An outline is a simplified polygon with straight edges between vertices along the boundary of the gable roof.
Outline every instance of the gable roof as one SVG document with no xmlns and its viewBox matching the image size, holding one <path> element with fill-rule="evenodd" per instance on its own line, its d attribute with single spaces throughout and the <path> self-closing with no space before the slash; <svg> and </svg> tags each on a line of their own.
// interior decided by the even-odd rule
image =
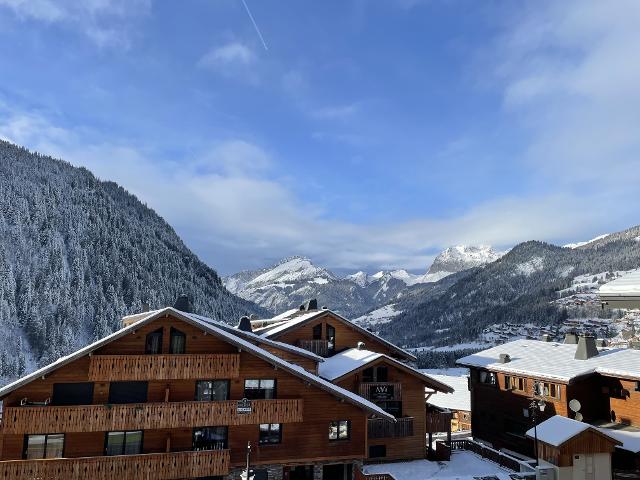
<svg viewBox="0 0 640 480">
<path fill-rule="evenodd" d="M 266 326 L 255 329 L 254 332 L 262 336 L 274 339 L 286 332 L 290 331 L 316 319 L 326 315 L 331 315 L 351 328 L 357 331 L 365 336 L 383 344 L 404 359 L 415 361 L 416 357 L 412 354 L 368 330 L 360 326 L 329 309 L 307 310 L 292 309 L 277 316 L 270 319 L 256 321 L 255 324 L 266 324 Z"/>
<path fill-rule="evenodd" d="M 455 389 L 450 393 L 440 392 L 430 395 L 427 399 L 427 403 L 434 406 L 442 409 L 466 411 L 471 411 L 471 394 L 468 387 L 468 375 L 462 375 L 458 376 L 434 374 L 429 374 L 430 377 Z"/>
<path fill-rule="evenodd" d="M 576 378 L 597 373 L 602 375 L 635 379 L 640 379 L 640 350 L 622 348 L 600 349 L 598 355 L 586 360 L 575 359 L 577 344 L 569 344 L 521 339 L 481 351 L 459 359 L 456 363 L 463 366 L 483 368 L 493 371 L 534 377 L 568 383 Z M 500 354 L 509 354 L 510 362 L 500 363 Z"/>
<path fill-rule="evenodd" d="M 445 392 L 453 392 L 453 388 L 441 382 L 430 376 L 410 367 L 387 355 L 362 349 L 352 348 L 325 359 L 325 362 L 319 366 L 319 375 L 333 382 L 334 382 L 357 370 L 361 369 L 381 359 L 383 359 L 397 368 L 417 377 L 423 382 L 436 389 Z"/>
<path fill-rule="evenodd" d="M 537 425 L 537 437 L 539 441 L 555 447 L 559 447 L 579 435 L 587 431 L 591 431 L 608 439 L 613 443 L 617 445 L 623 445 L 621 442 L 599 429 L 588 424 L 584 423 L 560 415 L 556 415 Z M 535 438 L 534 427 L 525 432 L 528 437 Z"/>
<path fill-rule="evenodd" d="M 255 345 L 243 338 L 220 327 L 220 322 L 210 319 L 203 321 L 197 316 L 168 307 L 163 309 L 150 312 L 147 316 L 136 322 L 115 332 L 110 335 L 48 365 L 0 389 L 0 399 L 18 388 L 96 350 L 101 347 L 161 317 L 171 315 L 185 322 L 202 329 L 206 332 L 224 340 L 299 378 L 335 396 L 361 408 L 377 416 L 395 420 L 395 418 L 371 402 L 347 390 L 337 386 L 307 371 L 301 367 L 286 361 Z"/>
</svg>

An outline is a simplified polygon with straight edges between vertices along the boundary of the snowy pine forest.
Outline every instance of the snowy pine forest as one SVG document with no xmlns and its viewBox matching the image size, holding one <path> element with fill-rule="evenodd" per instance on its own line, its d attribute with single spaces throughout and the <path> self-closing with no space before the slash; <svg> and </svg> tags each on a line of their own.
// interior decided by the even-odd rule
<svg viewBox="0 0 640 480">
<path fill-rule="evenodd" d="M 142 311 L 144 301 L 154 308 L 173 304 L 178 293 L 189 293 L 196 312 L 233 322 L 246 313 L 265 313 L 262 309 L 229 293 L 222 285 L 217 273 L 198 259 L 183 243 L 171 227 L 156 213 L 115 183 L 101 181 L 85 169 L 0 141 L 0 327 L 3 337 L 0 347 L 0 385 L 116 330 L 123 315 Z"/>
</svg>

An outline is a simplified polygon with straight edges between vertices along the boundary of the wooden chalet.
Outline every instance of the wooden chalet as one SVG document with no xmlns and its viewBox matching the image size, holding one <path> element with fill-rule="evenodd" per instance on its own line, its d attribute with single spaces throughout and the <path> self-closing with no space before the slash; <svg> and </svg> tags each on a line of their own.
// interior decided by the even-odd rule
<svg viewBox="0 0 640 480">
<path fill-rule="evenodd" d="M 230 327 L 216 321 L 171 307 L 126 318 L 123 329 L 0 389 L 3 410 L 0 425 L 0 479 L 94 480 L 173 479 L 237 479 L 245 464 L 248 441 L 251 445 L 250 460 L 256 479 L 331 480 L 351 479 L 356 467 L 368 458 L 368 426 L 371 419 L 393 422 L 395 417 L 370 400 L 315 375 L 324 359 L 301 348 Z"/>
</svg>

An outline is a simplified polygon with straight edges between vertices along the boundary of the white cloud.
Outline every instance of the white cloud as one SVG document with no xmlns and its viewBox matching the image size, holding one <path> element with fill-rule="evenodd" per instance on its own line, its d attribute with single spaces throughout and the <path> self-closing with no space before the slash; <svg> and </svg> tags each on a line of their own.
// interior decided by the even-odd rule
<svg viewBox="0 0 640 480">
<path fill-rule="evenodd" d="M 203 55 L 198 62 L 198 66 L 219 75 L 235 79 L 239 79 L 249 83 L 254 84 L 259 82 L 258 62 L 258 58 L 253 50 L 245 44 L 234 41 L 213 48 Z"/>
<path fill-rule="evenodd" d="M 0 0 L 0 7 L 4 7 L 12 11 L 20 20 L 30 20 L 54 24 L 60 24 L 80 30 L 96 44 L 101 47 L 127 47 L 129 43 L 129 22 L 132 18 L 149 12 L 151 0 L 5 0 Z"/>
<path fill-rule="evenodd" d="M 351 117 L 358 112 L 359 106 L 353 102 L 352 104 L 331 106 L 322 107 L 312 111 L 311 114 L 312 117 L 320 119 L 327 119 L 331 120 L 338 119 L 342 119 Z"/>
</svg>

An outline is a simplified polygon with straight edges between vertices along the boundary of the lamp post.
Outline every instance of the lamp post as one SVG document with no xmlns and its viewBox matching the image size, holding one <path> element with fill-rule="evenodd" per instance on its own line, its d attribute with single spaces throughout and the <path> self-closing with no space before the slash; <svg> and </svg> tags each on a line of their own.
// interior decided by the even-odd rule
<svg viewBox="0 0 640 480">
<path fill-rule="evenodd" d="M 534 395 L 529 405 L 529 411 L 531 415 L 534 427 L 534 433 L 535 463 L 537 468 L 539 465 L 538 440 L 537 435 L 537 415 L 538 411 L 542 412 L 545 410 L 546 404 L 542 399 L 535 398 L 535 395 L 539 394 L 540 390 L 543 386 L 539 382 L 535 382 L 533 391 Z"/>
</svg>

